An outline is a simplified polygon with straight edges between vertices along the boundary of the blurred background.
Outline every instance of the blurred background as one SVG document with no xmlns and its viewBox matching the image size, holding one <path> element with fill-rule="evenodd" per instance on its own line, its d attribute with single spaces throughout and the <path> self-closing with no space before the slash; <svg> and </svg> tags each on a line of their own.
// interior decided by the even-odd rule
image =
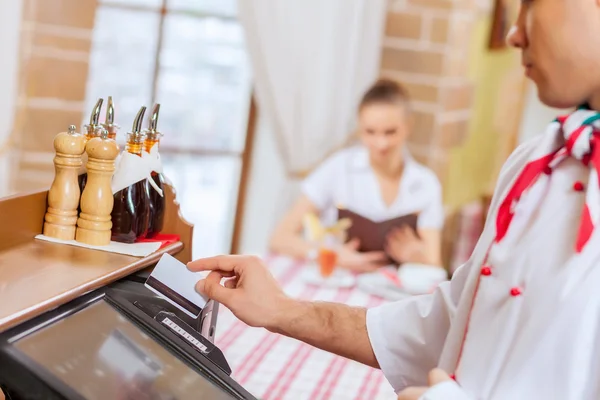
<svg viewBox="0 0 600 400">
<path fill-rule="evenodd" d="M 116 137 L 122 149 L 139 107 L 161 103 L 158 130 L 165 134 L 159 146 L 165 174 L 172 181 L 183 216 L 194 225 L 192 258 L 225 253 L 259 254 L 288 295 L 307 300 L 325 300 L 369 308 L 433 290 L 468 259 L 480 235 L 501 165 L 518 144 L 542 132 L 558 111 L 540 105 L 535 88 L 524 78 L 519 52 L 507 47 L 504 39 L 517 12 L 518 0 L 0 0 L 0 197 L 48 189 L 54 177 L 54 136 L 74 124 L 82 131 L 98 98 L 104 98 L 103 122 L 108 95 L 115 101 L 115 121 L 121 128 Z M 259 399 L 397 399 L 381 372 L 316 349 L 292 339 L 246 326 L 222 306 L 219 313 L 217 343 L 232 368 L 232 376 Z M 306 237 L 306 232 L 323 232 L 316 216 L 342 201 L 354 201 L 359 216 L 384 222 L 419 211 L 417 235 L 388 235 L 379 242 L 386 265 L 365 268 L 366 253 L 347 245 Z M 379 78 L 385 78 L 384 89 L 363 109 L 362 95 Z M 354 168 L 352 154 L 368 154 L 371 168 Z M 406 144 L 402 136 L 406 114 L 415 121 Z M 370 132 L 368 115 L 393 116 L 375 121 L 377 132 Z M 299 197 L 305 203 L 298 211 L 288 212 Z M 373 143 L 392 143 L 386 155 Z M 408 92 L 411 115 L 405 113 L 404 89 Z M 352 180 L 359 190 L 347 190 L 343 183 Z M 365 146 L 343 149 L 360 138 Z M 406 149 L 422 166 L 407 162 Z"/>
<path fill-rule="evenodd" d="M 52 138 L 71 124 L 84 125 L 98 97 L 114 96 L 121 144 L 140 105 L 162 104 L 159 130 L 165 134 L 160 147 L 166 173 L 173 182 L 185 217 L 195 224 L 194 257 L 219 253 L 237 252 L 265 254 L 272 229 L 295 196 L 295 184 L 352 134 L 354 111 L 360 94 L 376 77 L 387 76 L 402 83 L 409 91 L 417 124 L 408 145 L 414 157 L 434 171 L 442 184 L 446 219 L 443 240 L 445 265 L 451 269 L 467 255 L 481 223 L 501 165 L 518 143 L 540 132 L 556 111 L 541 106 L 534 90 L 523 77 L 518 53 L 504 46 L 504 38 L 517 4 L 500 0 L 404 0 L 360 1 L 304 1 L 287 7 L 280 1 L 254 1 L 240 7 L 235 0 L 6 0 L 0 1 L 0 146 L 0 196 L 48 188 L 54 176 Z"/>
</svg>

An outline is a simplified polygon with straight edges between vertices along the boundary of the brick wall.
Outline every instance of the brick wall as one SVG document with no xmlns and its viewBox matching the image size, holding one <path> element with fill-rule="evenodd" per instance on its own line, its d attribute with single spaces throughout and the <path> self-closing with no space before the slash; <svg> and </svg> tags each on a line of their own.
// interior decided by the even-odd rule
<svg viewBox="0 0 600 400">
<path fill-rule="evenodd" d="M 97 0 L 24 0 L 19 59 L 20 70 L 16 106 L 16 113 L 12 137 L 19 155 L 15 166 L 17 179 L 13 182 L 13 187 L 17 192 L 49 187 L 54 175 L 52 142 L 56 134 L 67 129 L 70 124 L 79 124 L 83 119 L 85 95 L 92 35 Z"/>
<path fill-rule="evenodd" d="M 461 144 L 466 137 L 473 101 L 474 86 L 467 77 L 469 66 L 469 52 L 470 36 L 478 13 L 489 8 L 489 1 L 457 0 L 390 0 L 381 63 L 381 75 L 399 80 L 408 89 L 412 99 L 415 121 L 414 130 L 409 140 L 409 146 L 414 157 L 434 170 L 443 183 L 448 160 L 448 150 L 454 146 Z"/>
</svg>

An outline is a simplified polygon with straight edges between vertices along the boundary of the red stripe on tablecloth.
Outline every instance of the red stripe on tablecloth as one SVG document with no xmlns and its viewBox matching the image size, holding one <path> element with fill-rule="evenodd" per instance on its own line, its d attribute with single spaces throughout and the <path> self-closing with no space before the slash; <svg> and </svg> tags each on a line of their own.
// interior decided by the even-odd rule
<svg viewBox="0 0 600 400">
<path fill-rule="evenodd" d="M 262 361 L 278 340 L 278 336 L 270 333 L 266 333 L 265 337 L 255 346 L 240 364 L 239 370 L 235 371 L 235 376 L 240 385 L 244 385 L 256 369 L 257 365 Z"/>
<path fill-rule="evenodd" d="M 236 320 L 232 325 L 229 330 L 225 331 L 220 340 L 217 340 L 217 344 L 220 350 L 224 352 L 238 339 L 248 326 L 240 320 Z M 303 263 L 300 261 L 295 261 L 286 269 L 279 281 L 281 286 L 283 286 L 287 284 L 301 271 Z M 273 257 L 268 258 L 273 260 Z"/>
<path fill-rule="evenodd" d="M 297 348 L 269 387 L 265 392 L 265 400 L 272 398 L 279 399 L 284 397 L 300 371 L 302 364 L 310 355 L 312 353 L 313 347 L 306 344 L 302 343 Z M 339 291 L 338 292 L 333 300 L 335 302 L 343 302 L 347 300 L 353 291 L 347 287 Z M 285 380 L 282 379 L 287 371 L 291 368 L 293 363 L 293 369 L 289 375 L 287 375 Z M 293 361 L 300 357 L 302 362 L 296 363 Z M 279 390 L 275 392 L 278 388 Z"/>
<path fill-rule="evenodd" d="M 350 360 L 345 358 L 339 358 L 338 366 L 339 366 L 333 378 L 329 380 L 329 385 L 324 388 L 324 392 L 321 398 L 325 399 L 329 398 L 336 388 L 339 381 L 339 378 L 348 364 L 349 364 Z M 370 296 L 369 301 L 366 307 L 369 308 L 374 307 L 382 303 L 383 299 L 379 297 Z M 311 400 L 313 397 L 311 395 Z"/>
<path fill-rule="evenodd" d="M 332 368 L 336 360 L 340 357 L 334 356 L 333 360 L 332 360 L 322 376 L 310 397 L 312 399 L 319 393 L 319 389 L 328 378 L 331 372 Z M 344 288 L 339 291 L 334 300 L 334 302 L 346 302 L 353 292 L 353 290 L 349 288 Z M 289 381 L 282 385 L 280 391 L 280 397 L 284 397 L 293 382 L 293 378 L 297 375 L 297 371 Z M 311 347 L 308 354 L 310 354 L 315 348 Z"/>
<path fill-rule="evenodd" d="M 342 373 L 346 366 L 348 365 L 349 361 L 348 359 L 337 357 L 337 362 L 335 366 L 331 371 L 333 371 L 328 383 L 323 389 L 324 391 L 320 399 L 330 399 L 331 395 L 337 386 L 337 384 Z"/>
<path fill-rule="evenodd" d="M 363 381 L 357 392 L 357 394 L 355 398 L 355 400 L 362 400 L 370 385 L 372 385 L 374 381 L 372 378 L 376 371 L 375 369 L 370 369 L 369 371 L 363 380 Z"/>
<path fill-rule="evenodd" d="M 330 378 L 332 371 L 340 360 L 340 356 L 334 356 L 333 359 L 327 367 L 324 372 L 314 389 L 310 396 L 310 399 L 315 399 L 315 397 L 319 395 L 321 391 L 321 389 Z"/>
<path fill-rule="evenodd" d="M 380 388 L 383 378 L 384 378 L 383 373 L 379 373 L 376 378 L 371 385 L 371 386 L 367 399 L 374 399 L 378 392 Z"/>
<path fill-rule="evenodd" d="M 311 353 L 311 348 L 308 344 L 301 343 L 297 348 L 293 355 L 290 358 L 291 362 L 289 362 L 282 368 L 277 376 L 269 387 L 265 392 L 264 399 L 267 400 L 274 398 L 274 399 L 279 399 L 282 397 L 278 392 L 275 398 L 275 391 L 280 387 L 280 383 L 285 375 L 286 381 L 293 381 L 299 372 L 301 367 Z M 285 374 L 289 368 L 290 372 L 287 376 Z"/>
<path fill-rule="evenodd" d="M 357 393 L 355 400 L 369 399 L 368 400 L 375 398 L 384 377 L 382 371 L 372 368 L 365 377 L 362 384 Z"/>
<path fill-rule="evenodd" d="M 275 345 L 281 338 L 281 335 L 277 335 L 269 332 L 265 333 L 266 340 L 262 340 L 253 348 L 245 359 L 240 363 L 240 370 L 236 371 L 236 378 L 241 385 L 245 384 L 247 380 L 251 377 L 252 373 L 256 371 L 257 367 Z M 301 295 L 302 298 L 306 297 L 311 298 L 318 292 L 317 287 L 306 287 L 305 291 Z M 253 363 L 249 363 L 252 359 Z"/>
</svg>

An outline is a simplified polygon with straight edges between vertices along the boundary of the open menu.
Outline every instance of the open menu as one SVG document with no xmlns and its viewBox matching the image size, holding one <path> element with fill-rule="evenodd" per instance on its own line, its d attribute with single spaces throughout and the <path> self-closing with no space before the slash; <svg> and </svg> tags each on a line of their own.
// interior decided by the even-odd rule
<svg viewBox="0 0 600 400">
<path fill-rule="evenodd" d="M 417 226 L 418 214 L 414 213 L 405 215 L 379 222 L 375 222 L 361 215 L 347 209 L 338 208 L 338 219 L 347 218 L 353 223 L 347 231 L 347 236 L 348 240 L 357 238 L 360 242 L 360 246 L 358 250 L 362 252 L 379 251 L 383 251 L 385 246 L 386 237 L 392 229 L 404 226 L 408 226 L 417 232 Z"/>
</svg>

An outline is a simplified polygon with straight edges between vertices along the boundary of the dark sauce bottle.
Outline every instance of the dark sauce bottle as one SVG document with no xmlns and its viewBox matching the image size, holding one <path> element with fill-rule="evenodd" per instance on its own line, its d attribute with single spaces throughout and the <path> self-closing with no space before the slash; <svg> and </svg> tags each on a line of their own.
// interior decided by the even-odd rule
<svg viewBox="0 0 600 400">
<path fill-rule="evenodd" d="M 151 171 L 151 178 L 154 182 L 163 192 L 162 196 L 156 191 L 149 181 L 145 181 L 145 188 L 147 196 L 149 199 L 149 212 L 148 237 L 154 237 L 161 232 L 163 228 L 165 208 L 164 185 L 165 182 L 163 174 L 155 171 Z M 160 140 L 162 135 L 157 129 L 157 125 L 160 108 L 160 104 L 156 104 L 153 109 L 150 119 L 149 128 L 146 132 L 144 146 L 144 150 L 149 153 L 154 146 L 159 146 Z"/>
<path fill-rule="evenodd" d="M 112 231 L 111 240 L 126 243 L 134 243 L 137 239 L 146 238 L 148 227 L 148 221 L 149 201 L 145 189 L 146 180 L 144 179 L 114 194 L 114 201 L 113 210 L 111 215 L 112 221 Z M 131 154 L 141 157 L 144 140 L 144 134 L 141 130 L 142 122 L 146 107 L 142 107 L 139 111 L 135 118 L 132 131 L 127 136 L 126 151 Z"/>
<path fill-rule="evenodd" d="M 102 108 L 103 100 L 102 98 L 99 98 L 96 103 L 92 111 L 90 118 L 90 123 L 84 126 L 85 130 L 85 138 L 86 142 L 94 137 L 99 136 L 101 126 L 99 124 L 99 116 Z M 82 193 L 87 181 L 87 172 L 78 175 L 78 182 L 81 194 Z M 78 209 L 78 214 L 80 211 Z"/>
</svg>

